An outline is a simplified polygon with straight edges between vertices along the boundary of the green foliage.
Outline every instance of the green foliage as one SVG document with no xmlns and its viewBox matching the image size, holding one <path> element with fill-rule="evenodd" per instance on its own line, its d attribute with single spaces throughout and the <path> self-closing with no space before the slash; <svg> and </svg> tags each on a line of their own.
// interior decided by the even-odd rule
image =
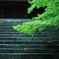
<svg viewBox="0 0 59 59">
<path fill-rule="evenodd" d="M 34 8 L 38 8 L 47 6 L 47 8 L 45 8 L 45 12 L 41 14 L 38 14 L 37 17 L 33 17 L 32 19 L 36 19 L 36 20 L 29 22 L 22 23 L 21 25 L 13 26 L 14 29 L 20 32 L 26 33 L 27 34 L 31 34 L 29 35 L 34 36 L 36 31 L 37 30 L 42 31 L 46 31 L 52 28 L 52 27 L 56 27 L 54 28 L 57 29 L 59 28 L 59 0 L 31 0 L 33 1 L 28 1 L 30 5 L 31 3 L 31 5 L 28 9 L 28 13 L 27 11 L 28 14 L 32 12 Z M 42 20 L 37 20 L 37 19 L 41 19 Z"/>
</svg>

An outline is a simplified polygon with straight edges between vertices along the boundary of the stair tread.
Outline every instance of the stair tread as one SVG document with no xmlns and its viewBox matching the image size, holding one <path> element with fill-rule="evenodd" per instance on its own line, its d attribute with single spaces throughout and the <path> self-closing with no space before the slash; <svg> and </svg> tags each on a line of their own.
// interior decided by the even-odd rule
<svg viewBox="0 0 59 59">
<path fill-rule="evenodd" d="M 47 55 L 47 54 L 49 55 L 52 54 L 50 55 L 55 54 L 59 54 L 59 53 L 4 53 L 0 53 L 0 55 Z"/>
</svg>

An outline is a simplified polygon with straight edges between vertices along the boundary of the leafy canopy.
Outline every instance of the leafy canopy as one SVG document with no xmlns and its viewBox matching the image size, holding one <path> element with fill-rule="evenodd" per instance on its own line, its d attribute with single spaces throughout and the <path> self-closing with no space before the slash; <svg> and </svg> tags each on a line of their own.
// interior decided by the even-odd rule
<svg viewBox="0 0 59 59">
<path fill-rule="evenodd" d="M 29 35 L 34 36 L 36 31 L 37 30 L 42 31 L 46 31 L 52 28 L 52 27 L 56 27 L 53 29 L 58 29 L 59 27 L 59 0 L 31 0 L 33 1 L 28 1 L 30 5 L 31 3 L 31 6 L 29 7 L 27 12 L 28 14 L 32 12 L 33 10 L 34 12 L 34 8 L 38 8 L 37 9 L 41 7 L 46 7 L 47 5 L 47 8 L 45 8 L 45 12 L 41 14 L 38 14 L 37 17 L 33 17 L 32 19 L 36 19 L 36 20 L 28 22 L 25 22 L 20 25 L 13 26 L 13 29 L 18 30 L 16 31 L 22 32 L 27 34 L 31 34 Z M 37 20 L 37 19 L 41 19 L 42 20 Z"/>
</svg>

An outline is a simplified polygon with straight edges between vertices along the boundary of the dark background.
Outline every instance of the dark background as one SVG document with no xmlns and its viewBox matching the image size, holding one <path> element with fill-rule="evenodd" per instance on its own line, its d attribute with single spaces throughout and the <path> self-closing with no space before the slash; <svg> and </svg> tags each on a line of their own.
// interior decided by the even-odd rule
<svg viewBox="0 0 59 59">
<path fill-rule="evenodd" d="M 42 8 L 42 7 L 38 9 L 35 8 L 34 11 L 29 14 L 27 12 L 27 8 L 31 6 L 30 5 L 27 1 L 0 1 L 0 18 L 29 18 L 36 17 L 38 13 L 39 14 L 42 14 L 44 12 L 44 8 L 45 8 L 47 7 Z"/>
</svg>

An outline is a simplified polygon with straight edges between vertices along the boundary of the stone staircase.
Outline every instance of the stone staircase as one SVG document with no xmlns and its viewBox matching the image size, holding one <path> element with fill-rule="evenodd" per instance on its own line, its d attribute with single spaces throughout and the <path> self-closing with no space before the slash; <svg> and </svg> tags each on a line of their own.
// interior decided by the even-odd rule
<svg viewBox="0 0 59 59">
<path fill-rule="evenodd" d="M 13 18 L 8 19 L 4 18 L 6 19 L 0 18 L 0 59 L 59 59 L 59 55 L 58 57 L 59 53 L 59 46 L 56 45 L 59 44 L 59 30 L 55 31 L 57 30 L 53 30 L 48 33 L 44 34 L 41 34 L 41 32 L 36 32 L 36 35 L 33 37 L 32 37 L 27 34 L 23 34 L 25 33 L 18 32 L 12 28 L 12 26 L 20 24 L 24 22 L 33 21 L 32 19 L 11 19 Z"/>
</svg>

